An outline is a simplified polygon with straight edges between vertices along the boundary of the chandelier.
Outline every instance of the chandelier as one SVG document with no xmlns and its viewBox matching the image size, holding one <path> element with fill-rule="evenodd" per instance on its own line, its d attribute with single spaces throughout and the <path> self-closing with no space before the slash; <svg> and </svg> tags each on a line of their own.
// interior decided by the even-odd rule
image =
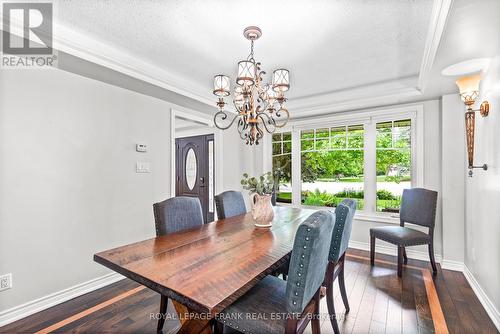
<svg viewBox="0 0 500 334">
<path fill-rule="evenodd" d="M 285 126 L 289 118 L 289 112 L 283 105 L 286 100 L 284 93 L 290 88 L 289 71 L 285 69 L 277 69 L 273 71 L 272 82 L 267 84 L 263 84 L 263 76 L 267 73 L 261 69 L 261 63 L 254 60 L 254 41 L 261 37 L 262 31 L 257 26 L 250 26 L 245 29 L 243 34 L 251 43 L 250 53 L 247 59 L 238 62 L 238 73 L 232 99 L 235 111 L 228 111 L 223 108 L 227 105 L 224 98 L 230 96 L 230 78 L 225 75 L 215 75 L 214 80 L 214 87 L 213 94 L 218 96 L 217 106 L 219 110 L 214 117 L 214 123 L 217 128 L 224 130 L 235 124 L 240 135 L 247 145 L 258 145 L 265 131 L 270 134 L 275 132 L 277 128 Z"/>
</svg>

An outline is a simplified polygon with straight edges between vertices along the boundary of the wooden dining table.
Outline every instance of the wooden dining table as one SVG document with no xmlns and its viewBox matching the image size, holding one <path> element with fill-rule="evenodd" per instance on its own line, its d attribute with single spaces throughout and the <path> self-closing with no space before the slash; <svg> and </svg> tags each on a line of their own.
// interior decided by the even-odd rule
<svg viewBox="0 0 500 334">
<path fill-rule="evenodd" d="M 179 317 L 182 325 L 178 333 L 211 333 L 211 320 L 221 311 L 243 295 L 265 276 L 271 274 L 288 260 L 293 247 L 295 233 L 299 225 L 316 210 L 279 206 L 274 207 L 275 216 L 271 228 L 257 228 L 250 213 L 220 220 L 205 224 L 199 227 L 138 242 L 94 254 L 95 261 L 171 299 L 179 315 L 198 314 L 196 317 L 189 316 Z"/>
</svg>

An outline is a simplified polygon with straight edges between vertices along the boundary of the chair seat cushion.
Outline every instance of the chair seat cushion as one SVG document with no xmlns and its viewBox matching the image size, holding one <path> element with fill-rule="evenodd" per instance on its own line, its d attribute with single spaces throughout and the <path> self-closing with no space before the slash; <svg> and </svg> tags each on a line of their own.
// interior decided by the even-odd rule
<svg viewBox="0 0 500 334">
<path fill-rule="evenodd" d="M 407 227 L 395 226 L 383 226 L 385 227 L 371 228 L 370 233 L 371 236 L 388 242 L 394 244 L 402 246 L 408 246 L 426 244 L 430 241 L 430 236 L 423 232 L 413 229 Z"/>
<path fill-rule="evenodd" d="M 219 314 L 221 322 L 225 325 L 244 333 L 284 333 L 286 326 L 286 282 L 281 279 L 274 276 L 267 276 L 244 295 Z"/>
</svg>

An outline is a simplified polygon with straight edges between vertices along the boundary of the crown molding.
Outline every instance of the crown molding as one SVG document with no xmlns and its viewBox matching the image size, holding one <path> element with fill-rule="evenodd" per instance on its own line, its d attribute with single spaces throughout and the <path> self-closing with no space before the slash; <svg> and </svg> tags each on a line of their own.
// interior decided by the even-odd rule
<svg viewBox="0 0 500 334">
<path fill-rule="evenodd" d="M 312 96 L 297 99 L 289 102 L 287 107 L 294 116 L 302 118 L 317 115 L 324 113 L 347 111 L 355 109 L 362 109 L 389 103 L 397 102 L 401 99 L 418 96 L 422 94 L 420 90 L 416 87 L 418 79 L 417 75 L 410 77 L 399 79 L 348 89 Z"/>
<path fill-rule="evenodd" d="M 453 0 L 435 0 L 433 6 L 429 27 L 425 44 L 423 57 L 420 69 L 419 76 L 418 87 L 421 92 L 425 92 L 426 85 L 430 75 L 441 40 L 445 29 L 448 18 L 452 8 Z"/>
<path fill-rule="evenodd" d="M 112 47 L 102 41 L 87 36 L 54 22 L 53 29 L 53 49 L 57 50 L 110 69 L 140 80 L 185 96 L 193 99 L 213 107 L 214 103 L 210 97 L 209 90 L 205 90 L 204 87 L 191 81 L 184 77 L 175 74 L 163 68 L 158 67 L 130 54 L 125 50 Z M 13 18 L 10 22 L 10 33 L 23 38 L 23 29 L 22 22 Z M 3 15 L 0 22 L 0 26 L 3 26 Z M 34 42 L 38 41 L 30 39 Z"/>
<path fill-rule="evenodd" d="M 288 103 L 288 109 L 299 117 L 307 117 L 323 113 L 345 111 L 398 102 L 403 99 L 422 95 L 429 77 L 446 24 L 454 0 L 434 0 L 422 61 L 418 75 L 407 78 L 400 78 L 385 82 L 372 84 L 305 97 L 300 97 Z M 144 61 L 130 54 L 126 50 L 114 48 L 101 41 L 94 39 L 55 23 L 53 40 L 55 49 L 111 69 L 140 80 L 188 97 L 213 107 L 214 102 L 209 93 L 209 89 L 184 77 Z M 19 22 L 11 22 L 21 30 Z"/>
<path fill-rule="evenodd" d="M 119 50 L 109 46 L 103 42 L 92 39 L 84 35 L 68 29 L 59 25 L 55 28 L 54 41 L 54 48 L 61 51 L 83 59 L 114 70 L 138 79 L 166 89 L 193 99 L 211 106 L 214 104 L 201 85 L 195 84 L 183 77 L 170 72 L 164 69 L 146 62 L 136 57 L 131 55 L 124 50 Z"/>
</svg>

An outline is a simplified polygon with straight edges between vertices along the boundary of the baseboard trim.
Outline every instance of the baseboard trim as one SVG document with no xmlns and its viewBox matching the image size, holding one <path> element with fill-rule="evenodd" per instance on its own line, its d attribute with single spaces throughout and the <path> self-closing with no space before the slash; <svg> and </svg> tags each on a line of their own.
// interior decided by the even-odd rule
<svg viewBox="0 0 500 334">
<path fill-rule="evenodd" d="M 390 246 L 378 243 L 376 245 L 376 253 L 379 253 L 387 255 L 397 256 L 397 246 Z M 429 256 L 427 252 L 418 251 L 407 248 L 406 250 L 408 258 L 425 261 L 429 261 Z M 352 248 L 361 250 L 370 251 L 370 244 L 368 243 L 350 240 L 349 243 L 349 247 Z M 436 262 L 441 263 L 442 261 L 442 256 L 435 253 L 435 258 Z"/>
<path fill-rule="evenodd" d="M 464 270 L 464 265 L 462 262 L 444 259 L 442 259 L 441 264 L 441 268 L 444 269 L 455 271 L 463 272 Z"/>
<path fill-rule="evenodd" d="M 500 331 L 500 313 L 493 303 L 482 288 L 481 286 L 467 266 L 463 264 L 463 273 L 465 277 L 472 289 L 484 308 L 498 330 Z"/>
<path fill-rule="evenodd" d="M 68 288 L 42 297 L 37 299 L 14 307 L 0 312 L 0 327 L 1 327 L 18 320 L 51 307 L 64 302 L 85 294 L 114 283 L 125 278 L 125 277 L 116 273 L 111 273 L 106 275 L 84 282 Z"/>
</svg>

